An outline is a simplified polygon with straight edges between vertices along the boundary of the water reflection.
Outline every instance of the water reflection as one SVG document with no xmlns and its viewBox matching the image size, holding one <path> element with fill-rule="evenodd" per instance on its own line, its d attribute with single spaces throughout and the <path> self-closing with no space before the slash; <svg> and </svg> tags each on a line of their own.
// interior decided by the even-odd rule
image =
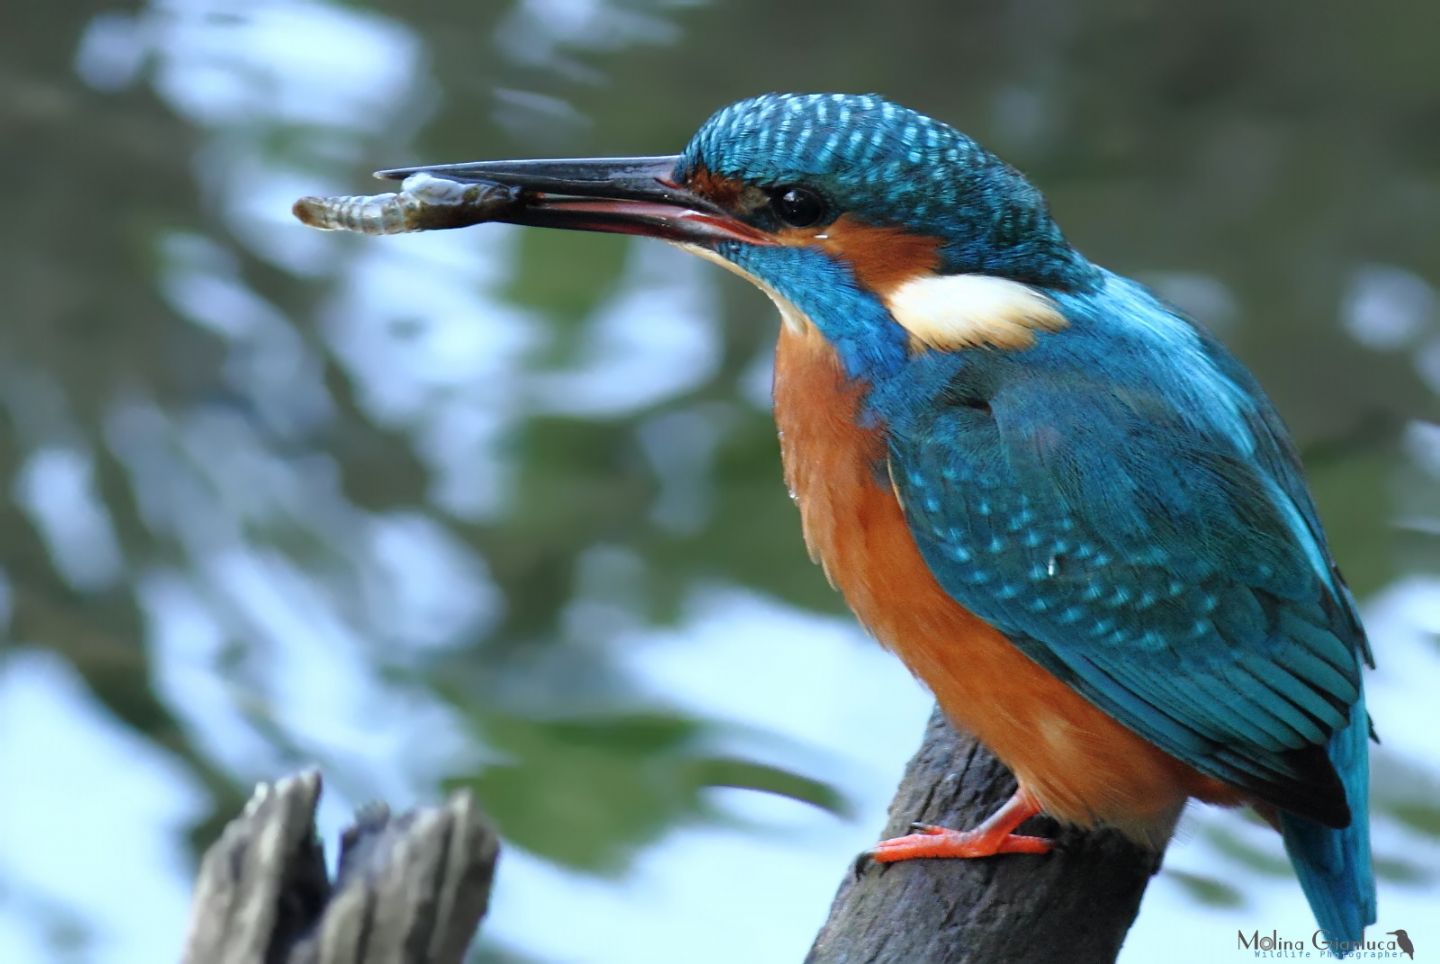
<svg viewBox="0 0 1440 964">
<path fill-rule="evenodd" d="M 27 150 L 7 158 L 15 192 L 0 273 L 10 312 L 0 331 L 0 451 L 10 499 L 0 504 L 0 747 L 0 960 L 166 960 L 180 941 L 192 840 L 208 840 L 252 780 L 319 760 L 330 782 L 326 827 L 364 798 L 427 799 L 446 781 L 475 782 L 512 843 L 487 931 L 490 950 L 547 960 L 628 961 L 798 959 L 849 856 L 869 841 L 929 705 L 898 664 L 862 639 L 804 554 L 780 478 L 765 398 L 772 309 L 731 279 L 660 245 L 488 228 L 381 240 L 317 235 L 288 217 L 295 196 L 364 190 L 369 169 L 424 158 L 671 151 L 719 103 L 766 88 L 876 87 L 970 127 L 1042 180 L 1072 238 L 1208 321 L 1255 366 L 1300 434 L 1337 553 L 1364 594 L 1382 665 L 1371 684 L 1378 725 L 1376 846 L 1385 870 L 1381 923 L 1415 929 L 1440 859 L 1432 699 L 1437 680 L 1440 336 L 1437 313 L 1433 152 L 1411 123 L 1440 99 L 1417 3 L 1352 38 L 1342 59 L 1312 20 L 1285 30 L 1248 6 L 1099 5 L 1084 16 L 1045 1 L 999 15 L 935 5 L 922 39 L 881 8 L 808 18 L 758 5 L 538 0 L 428 6 L 400 14 L 290 1 L 58 6 L 0 44 L 14 96 L 0 106 L 0 126 Z M 1212 960 L 1237 923 L 1303 933 L 1310 920 L 1273 836 L 1231 814 L 1200 811 L 1169 853 L 1126 955 Z M 1352 437 L 1376 410 L 1404 432 Z M 1335 91 L 1357 92 L 1394 110 L 1356 111 Z M 690 943 L 720 915 L 731 926 L 705 949 Z"/>
</svg>

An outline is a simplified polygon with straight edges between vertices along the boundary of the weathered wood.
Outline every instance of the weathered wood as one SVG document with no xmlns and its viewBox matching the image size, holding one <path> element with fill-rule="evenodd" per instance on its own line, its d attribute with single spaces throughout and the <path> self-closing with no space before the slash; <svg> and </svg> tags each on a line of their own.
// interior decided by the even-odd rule
<svg viewBox="0 0 1440 964">
<path fill-rule="evenodd" d="M 467 793 L 455 794 L 443 807 L 421 809 L 393 817 L 383 804 L 365 808 L 342 836 L 339 866 L 334 883 L 327 878 L 322 845 L 317 838 L 313 815 L 322 785 L 318 773 L 308 772 L 272 784 L 260 784 L 244 811 L 204 855 L 194 897 L 184 962 L 191 964 L 459 964 L 487 907 L 499 838 Z"/>
<path fill-rule="evenodd" d="M 1050 855 L 1009 855 L 979 860 L 924 860 L 865 866 L 842 882 L 829 915 L 806 960 L 810 964 L 972 964 L 1004 961 L 1008 964 L 1099 964 L 1113 961 L 1135 916 L 1147 882 L 1158 869 L 1161 855 L 1133 844 L 1115 831 L 1084 832 L 1059 828 L 1048 818 L 1033 818 L 1020 831 L 1055 836 L 1060 844 Z M 918 821 L 962 829 L 978 825 L 1013 793 L 1016 781 L 974 738 L 958 734 L 937 711 L 931 718 L 923 744 L 910 763 L 892 802 L 885 838 L 906 833 L 911 822 Z"/>
</svg>

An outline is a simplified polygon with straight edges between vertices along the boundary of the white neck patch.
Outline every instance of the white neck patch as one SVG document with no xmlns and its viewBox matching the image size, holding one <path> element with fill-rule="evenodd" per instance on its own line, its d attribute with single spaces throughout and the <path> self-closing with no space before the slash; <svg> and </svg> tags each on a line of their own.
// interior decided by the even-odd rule
<svg viewBox="0 0 1440 964">
<path fill-rule="evenodd" d="M 1051 299 L 1022 283 L 983 274 L 925 275 L 902 284 L 883 299 L 893 318 L 909 332 L 913 346 L 944 350 L 989 346 L 1002 349 L 1023 349 L 1033 346 L 1036 331 L 1059 331 L 1069 323 Z"/>
</svg>

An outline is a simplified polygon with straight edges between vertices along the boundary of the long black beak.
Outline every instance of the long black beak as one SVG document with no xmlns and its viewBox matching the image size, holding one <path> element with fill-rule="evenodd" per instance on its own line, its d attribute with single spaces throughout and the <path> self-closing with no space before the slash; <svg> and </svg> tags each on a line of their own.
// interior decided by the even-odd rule
<svg viewBox="0 0 1440 964">
<path fill-rule="evenodd" d="M 712 243 L 729 240 L 758 244 L 774 244 L 769 237 L 711 201 L 683 187 L 676 179 L 679 156 L 625 158 L 493 161 L 426 166 L 378 171 L 377 178 L 401 180 L 419 172 L 459 182 L 487 182 L 520 188 L 520 198 L 491 219 L 522 225 L 650 236 L 685 243 Z"/>
</svg>

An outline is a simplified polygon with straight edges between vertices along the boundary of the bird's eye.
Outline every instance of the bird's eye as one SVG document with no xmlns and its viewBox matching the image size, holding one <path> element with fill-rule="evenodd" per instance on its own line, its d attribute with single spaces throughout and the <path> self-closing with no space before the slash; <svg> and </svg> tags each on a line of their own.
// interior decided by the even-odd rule
<svg viewBox="0 0 1440 964">
<path fill-rule="evenodd" d="M 805 227 L 813 225 L 822 220 L 826 213 L 826 204 L 823 198 L 816 192 L 807 188 L 796 186 L 788 186 L 776 190 L 772 197 L 772 207 L 781 221 L 793 227 Z"/>
</svg>

